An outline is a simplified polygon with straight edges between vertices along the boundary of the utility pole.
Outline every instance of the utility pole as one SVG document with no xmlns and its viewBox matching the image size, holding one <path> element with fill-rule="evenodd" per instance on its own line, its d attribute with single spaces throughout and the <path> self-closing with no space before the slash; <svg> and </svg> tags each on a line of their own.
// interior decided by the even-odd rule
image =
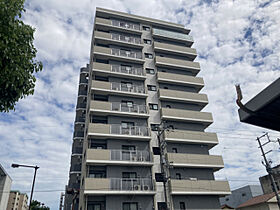
<svg viewBox="0 0 280 210">
<path fill-rule="evenodd" d="M 264 163 L 263 164 L 266 168 L 266 170 L 268 173 L 269 178 L 272 184 L 272 189 L 274 192 L 277 199 L 277 201 L 279 209 L 280 209 L 280 199 L 278 193 L 278 192 L 273 175 L 273 172 L 271 166 L 271 161 L 268 161 L 266 157 L 266 153 L 267 154 L 273 150 L 269 150 L 268 152 L 264 152 L 263 146 L 271 142 L 269 137 L 268 134 L 268 133 L 265 134 L 260 137 L 257 137 L 258 145 L 259 143 L 259 148 L 261 149 L 262 155 L 264 159 Z M 264 137 L 266 136 L 268 140 L 263 145 L 260 140 L 260 139 Z"/>
<path fill-rule="evenodd" d="M 65 195 L 62 191 L 61 193 L 60 200 L 59 210 L 62 210 L 64 208 L 63 203 L 63 199 Z"/>
<path fill-rule="evenodd" d="M 164 191 L 165 201 L 167 205 L 167 210 L 172 210 L 173 208 L 171 193 L 170 178 L 170 174 L 169 167 L 170 169 L 170 164 L 168 160 L 167 151 L 166 145 L 167 147 L 167 145 L 162 135 L 163 135 L 164 132 L 169 130 L 169 128 L 165 127 L 165 123 L 162 121 L 159 126 L 158 129 L 157 137 L 160 150 L 160 160 L 161 170 L 163 175 L 163 179 Z"/>
</svg>

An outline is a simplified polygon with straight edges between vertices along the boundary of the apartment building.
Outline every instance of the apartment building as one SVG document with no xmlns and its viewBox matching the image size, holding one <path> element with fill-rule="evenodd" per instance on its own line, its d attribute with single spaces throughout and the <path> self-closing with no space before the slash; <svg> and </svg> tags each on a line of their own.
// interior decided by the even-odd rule
<svg viewBox="0 0 280 210">
<path fill-rule="evenodd" d="M 212 114 L 201 111 L 208 103 L 207 95 L 199 93 L 204 85 L 203 78 L 196 76 L 200 71 L 200 64 L 194 61 L 197 55 L 196 49 L 191 48 L 194 39 L 189 35 L 190 31 L 182 25 L 105 9 L 97 8 L 95 17 L 90 58 L 90 63 L 85 68 L 81 68 L 79 85 L 69 181 L 67 189 L 74 189 L 71 194 L 66 194 L 64 208 L 69 210 L 73 204 L 75 209 L 87 210 L 131 210 L 220 209 L 219 197 L 231 194 L 228 182 L 215 180 L 214 172 L 223 168 L 224 164 L 221 156 L 209 155 L 209 150 L 219 143 L 216 133 L 203 132 L 213 121 Z"/>
<path fill-rule="evenodd" d="M 9 198 L 9 193 L 6 192 L 10 192 L 11 188 L 12 180 L 11 178 L 5 170 L 3 166 L 0 163 L 0 209 L 6 210 Z"/>
<path fill-rule="evenodd" d="M 18 191 L 11 191 L 9 195 L 9 199 L 8 203 L 7 210 L 28 210 L 28 198 L 27 194 L 23 193 L 21 193 Z"/>
</svg>

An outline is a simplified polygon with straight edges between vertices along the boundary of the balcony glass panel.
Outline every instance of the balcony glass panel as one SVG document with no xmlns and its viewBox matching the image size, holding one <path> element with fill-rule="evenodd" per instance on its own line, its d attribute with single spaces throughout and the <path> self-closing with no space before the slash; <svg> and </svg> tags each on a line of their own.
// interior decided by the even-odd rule
<svg viewBox="0 0 280 210">
<path fill-rule="evenodd" d="M 145 114 L 147 113 L 147 109 L 145 105 L 141 105 L 133 104 L 130 106 L 128 106 L 125 104 L 117 102 L 112 102 L 112 111 L 130 112 L 136 113 L 140 113 Z"/>
<path fill-rule="evenodd" d="M 176 38 L 185 40 L 191 42 L 193 42 L 193 40 L 192 36 L 186 34 L 170 31 L 165 30 L 161 29 L 154 28 L 153 30 L 153 34 L 156 35 L 172 38 L 172 39 Z"/>
<path fill-rule="evenodd" d="M 118 49 L 112 48 L 112 55 L 120 56 L 125 57 L 140 59 L 142 59 L 142 52 L 133 51 L 125 50 Z"/>
<path fill-rule="evenodd" d="M 112 90 L 121 91 L 129 92 L 140 93 L 145 93 L 145 89 L 144 86 L 139 86 L 128 84 L 120 83 L 112 82 L 111 85 Z"/>
<path fill-rule="evenodd" d="M 141 39 L 137 37 L 122 35 L 123 34 L 112 33 L 112 39 L 115 40 L 126 42 L 138 44 L 141 44 Z"/>
<path fill-rule="evenodd" d="M 123 21 L 116 20 L 112 20 L 112 25 L 115 26 L 129 29 L 140 30 L 140 26 L 139 24 L 131 23 Z"/>
<path fill-rule="evenodd" d="M 111 127 L 111 134 L 127 135 L 144 136 L 149 136 L 149 131 L 147 127 L 143 126 L 133 126 L 127 127 L 125 128 L 118 124 L 112 124 Z"/>
<path fill-rule="evenodd" d="M 128 150 L 111 150 L 111 160 L 124 161 L 141 162 L 147 162 L 151 161 L 150 154 L 148 151 L 140 151 L 136 150 L 132 151 Z"/>
<path fill-rule="evenodd" d="M 127 66 L 116 65 L 112 65 L 112 72 L 124 73 L 125 74 L 130 74 L 143 76 L 144 75 L 143 68 L 139 67 Z"/>
<path fill-rule="evenodd" d="M 125 191 L 153 191 L 154 189 L 153 181 L 151 179 L 145 178 L 121 178 L 123 179 L 117 178 L 111 178 L 110 181 L 110 190 Z"/>
</svg>

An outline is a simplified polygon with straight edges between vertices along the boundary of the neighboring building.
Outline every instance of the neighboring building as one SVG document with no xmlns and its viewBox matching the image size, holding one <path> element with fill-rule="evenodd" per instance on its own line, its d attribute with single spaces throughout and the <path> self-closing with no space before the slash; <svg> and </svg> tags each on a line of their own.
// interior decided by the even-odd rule
<svg viewBox="0 0 280 210">
<path fill-rule="evenodd" d="M 271 194 L 266 194 L 255 197 L 238 206 L 236 209 L 237 210 L 279 210 L 276 197 L 274 193 L 269 193 Z"/>
<path fill-rule="evenodd" d="M 230 195 L 230 189 L 227 181 L 215 181 L 213 173 L 225 167 L 221 156 L 209 155 L 209 149 L 218 144 L 218 139 L 215 133 L 203 132 L 213 121 L 211 113 L 201 111 L 208 103 L 207 95 L 198 92 L 204 87 L 203 78 L 196 76 L 200 71 L 200 64 L 194 61 L 197 55 L 196 50 L 192 48 L 193 40 L 189 34 L 189 30 L 182 25 L 99 8 L 97 7 L 91 48 L 90 63 L 87 67 L 81 69 L 72 152 L 69 183 L 68 188 L 80 189 L 79 196 L 75 199 L 76 194 L 67 194 L 65 198 L 65 209 L 69 210 L 73 198 L 75 209 L 126 210 L 164 210 L 168 204 L 172 209 L 220 209 L 219 196 Z"/>
<path fill-rule="evenodd" d="M 231 193 L 231 195 L 228 195 L 222 198 L 220 198 L 220 203 L 222 207 L 225 204 L 231 207 L 235 208 L 239 206 L 241 204 L 247 201 L 256 196 L 264 194 L 260 185 L 248 185 L 234 190 Z"/>
<path fill-rule="evenodd" d="M 263 90 L 249 101 L 244 106 L 252 112 L 249 113 L 241 109 L 238 110 L 240 119 L 240 121 L 246 123 L 266 128 L 278 131 L 280 131 L 280 108 L 279 110 L 280 104 L 280 77 Z"/>
<path fill-rule="evenodd" d="M 7 205 L 7 210 L 28 210 L 28 197 L 26 193 L 22 194 L 18 191 L 11 191 L 9 196 L 8 207 Z"/>
<path fill-rule="evenodd" d="M 0 163 L 0 209 L 3 210 L 1 209 L 5 210 L 7 207 L 8 202 L 9 198 L 9 193 L 11 189 L 12 180 L 8 174 L 4 169 Z"/>
<path fill-rule="evenodd" d="M 272 184 L 270 180 L 268 175 L 264 175 L 266 176 L 263 176 L 259 178 L 264 194 L 268 194 L 273 192 L 272 188 Z M 280 175 L 279 171 L 280 169 L 280 165 L 277 166 L 272 168 L 272 171 L 274 171 L 273 177 L 275 181 L 277 189 L 280 190 Z"/>
</svg>

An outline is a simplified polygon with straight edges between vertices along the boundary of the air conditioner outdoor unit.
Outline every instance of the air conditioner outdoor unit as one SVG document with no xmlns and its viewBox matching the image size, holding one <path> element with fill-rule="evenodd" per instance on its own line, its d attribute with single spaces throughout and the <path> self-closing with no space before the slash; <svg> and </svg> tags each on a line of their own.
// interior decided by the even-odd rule
<svg viewBox="0 0 280 210">
<path fill-rule="evenodd" d="M 149 191 L 150 189 L 151 188 L 147 185 L 144 185 L 143 188 L 144 191 Z"/>
<path fill-rule="evenodd" d="M 189 179 L 192 181 L 197 181 L 197 178 L 190 177 Z"/>
<path fill-rule="evenodd" d="M 135 191 L 140 191 L 141 189 L 141 185 L 134 185 L 133 188 Z"/>
</svg>

